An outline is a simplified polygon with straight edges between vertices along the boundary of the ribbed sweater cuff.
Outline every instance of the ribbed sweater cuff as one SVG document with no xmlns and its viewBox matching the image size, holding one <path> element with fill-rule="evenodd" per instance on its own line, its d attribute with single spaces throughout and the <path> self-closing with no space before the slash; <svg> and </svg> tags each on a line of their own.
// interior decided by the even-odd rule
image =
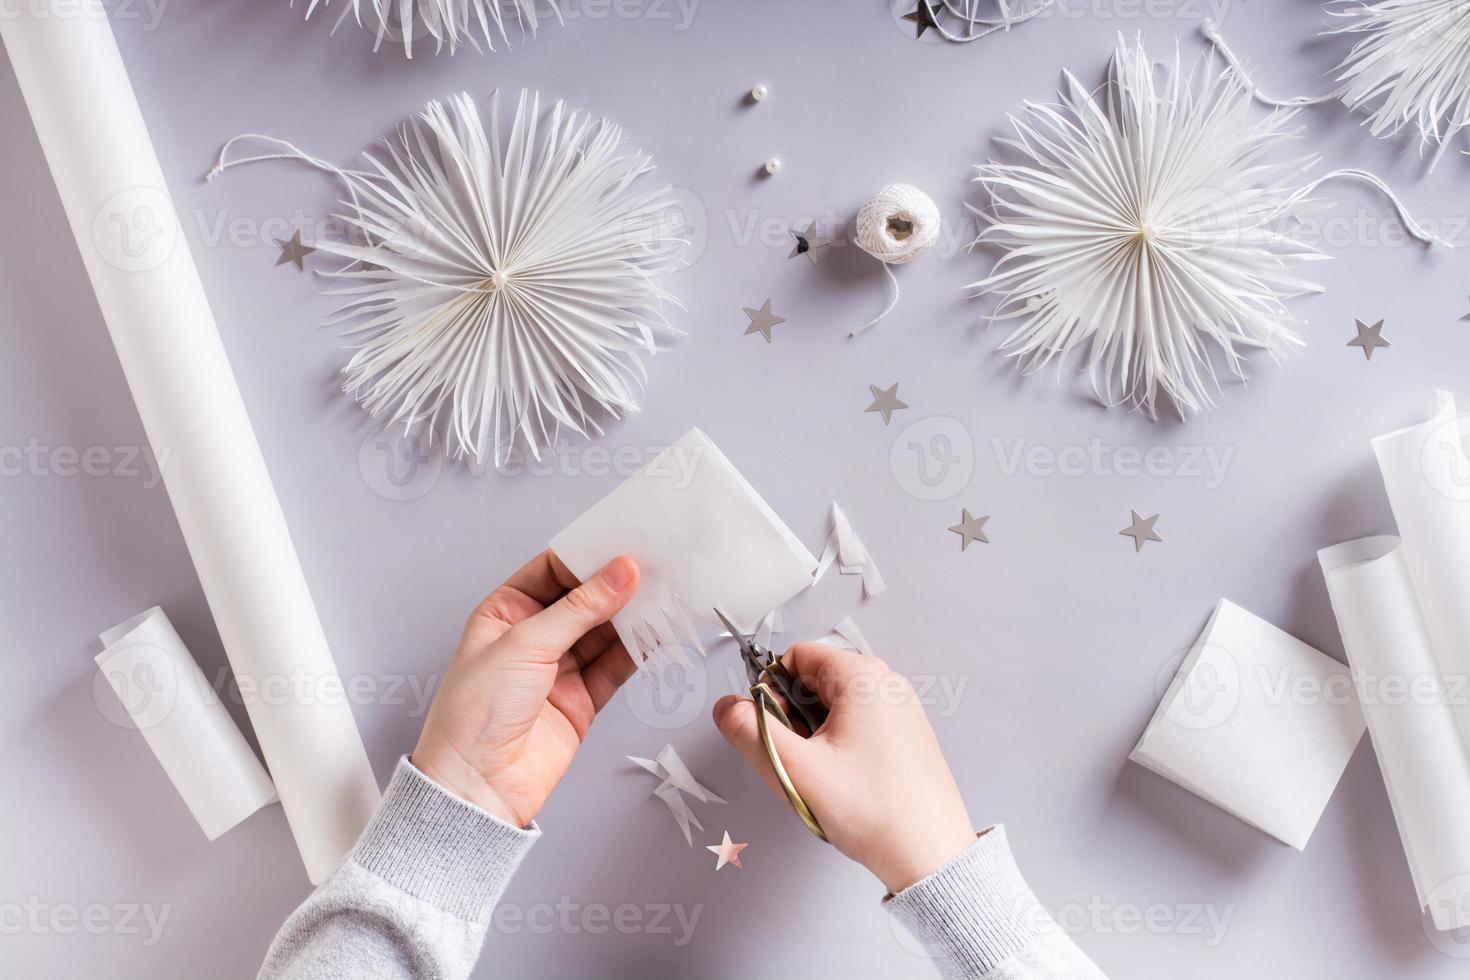
<svg viewBox="0 0 1470 980">
<path fill-rule="evenodd" d="M 983 977 L 1039 938 L 1058 928 L 1021 876 L 1010 851 L 1003 825 L 982 832 L 971 846 L 934 873 L 884 900 L 888 911 L 923 943 L 944 977 Z"/>
<path fill-rule="evenodd" d="M 398 889 L 461 918 L 475 922 L 487 920 L 519 864 L 542 832 L 533 824 L 529 829 L 519 829 L 454 795 L 423 775 L 405 758 L 401 758 L 379 808 L 349 859 Z"/>
</svg>

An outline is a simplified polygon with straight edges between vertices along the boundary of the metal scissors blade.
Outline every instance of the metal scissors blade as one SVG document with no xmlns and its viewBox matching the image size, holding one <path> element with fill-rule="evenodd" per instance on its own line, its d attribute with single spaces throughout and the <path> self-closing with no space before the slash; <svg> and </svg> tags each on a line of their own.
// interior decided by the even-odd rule
<svg viewBox="0 0 1470 980">
<path fill-rule="evenodd" d="M 749 682 L 753 685 L 759 682 L 761 673 L 764 668 L 760 649 L 751 638 L 742 633 L 719 608 L 715 607 L 715 615 L 738 644 Z"/>
</svg>

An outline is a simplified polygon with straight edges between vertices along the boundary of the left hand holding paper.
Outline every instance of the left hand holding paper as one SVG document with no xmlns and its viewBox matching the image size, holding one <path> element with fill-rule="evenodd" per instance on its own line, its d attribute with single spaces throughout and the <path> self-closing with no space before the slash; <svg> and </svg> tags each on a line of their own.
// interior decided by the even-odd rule
<svg viewBox="0 0 1470 980">
<path fill-rule="evenodd" d="M 483 601 L 471 616 L 410 760 L 420 771 L 452 792 L 517 827 L 528 826 L 565 773 L 597 713 L 636 669 L 609 621 L 633 597 L 639 582 L 639 567 L 625 555 L 615 558 L 583 584 L 549 550 L 531 561 Z"/>
</svg>

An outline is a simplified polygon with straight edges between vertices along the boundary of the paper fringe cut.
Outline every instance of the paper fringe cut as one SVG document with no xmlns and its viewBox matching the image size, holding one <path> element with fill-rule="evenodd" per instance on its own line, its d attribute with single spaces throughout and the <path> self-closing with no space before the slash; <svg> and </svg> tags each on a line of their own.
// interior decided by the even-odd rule
<svg viewBox="0 0 1470 980">
<path fill-rule="evenodd" d="M 540 94 L 522 89 L 508 127 L 502 124 L 499 92 L 489 98 L 488 129 L 469 94 L 430 103 L 377 152 L 364 153 L 366 170 L 344 170 L 273 137 L 248 134 L 227 141 L 208 180 L 234 165 L 290 158 L 337 175 L 346 185 L 348 242 L 318 241 L 318 250 L 347 259 L 346 267 L 325 274 L 342 284 L 328 292 L 348 298 L 330 319 L 358 344 L 344 368 L 344 389 L 372 416 L 409 432 L 421 427 L 453 455 L 504 464 L 517 444 L 538 460 L 564 429 L 588 439 L 602 433 L 601 420 L 636 412 L 647 371 L 637 354 L 658 352 L 661 341 L 679 335 L 660 309 L 673 299 L 660 285 L 681 264 L 684 242 L 670 226 L 682 212 L 668 187 L 646 187 L 641 179 L 654 168 L 646 154 L 625 151 L 621 128 L 556 102 L 543 114 Z M 272 144 L 286 151 L 228 160 L 230 146 L 243 139 Z"/>
<path fill-rule="evenodd" d="M 1456 135 L 1470 122 L 1470 5 L 1461 0 L 1381 0 L 1375 3 L 1342 4 L 1327 11 L 1346 22 L 1324 34 L 1359 37 L 1335 71 L 1338 87 L 1322 95 L 1278 99 L 1266 95 L 1249 82 L 1253 95 L 1263 104 L 1291 109 L 1339 100 L 1365 117 L 1364 124 L 1375 138 L 1389 138 L 1410 127 L 1419 132 L 1421 148 L 1432 145 L 1431 171 Z M 1213 21 L 1204 22 L 1203 34 L 1239 72 L 1239 60 L 1226 44 Z"/>
<path fill-rule="evenodd" d="M 705 653 L 694 623 L 711 621 L 718 606 L 736 627 L 751 633 L 768 613 L 810 586 L 817 560 L 705 433 L 696 428 L 687 432 L 551 539 L 550 547 L 580 580 L 591 578 L 613 557 L 625 553 L 638 563 L 641 575 L 638 593 L 611 621 L 630 656 L 638 666 L 665 666 L 668 656 L 683 658 L 686 646 Z"/>
<path fill-rule="evenodd" d="M 385 39 L 403 44 L 405 57 L 412 58 L 414 41 L 418 39 L 432 40 L 436 54 L 447 48 L 452 56 L 463 43 L 480 52 L 482 40 L 486 50 L 495 51 L 496 36 L 509 48 L 510 38 L 506 28 L 506 12 L 511 12 L 524 40 L 525 34 L 535 35 L 542 17 L 536 0 L 348 0 L 333 26 L 333 32 L 350 17 L 360 26 L 365 26 L 361 7 L 369 7 L 371 29 L 375 30 L 374 52 L 379 50 Z M 305 16 L 308 20 L 318 8 L 326 9 L 332 0 L 307 0 Z M 563 20 L 559 6 L 552 2 L 550 8 L 559 24 Z"/>
<path fill-rule="evenodd" d="M 857 652 L 869 656 L 873 655 L 872 647 L 852 619 L 848 616 L 836 624 L 828 634 L 817 641 L 821 643 Z"/>
<path fill-rule="evenodd" d="M 1273 163 L 1267 155 L 1296 135 L 1292 111 L 1253 114 L 1249 88 L 1234 68 L 1207 57 L 1192 74 L 1182 71 L 1178 47 L 1162 81 L 1140 40 L 1130 46 L 1120 35 L 1103 95 L 1096 95 L 1067 71 L 1059 105 L 1026 104 L 1012 120 L 1017 138 L 1001 140 L 1022 162 L 978 165 L 976 177 L 992 198 L 992 211 L 976 211 L 988 225 L 975 242 L 1002 250 L 989 275 L 969 288 L 999 297 L 992 319 L 1020 321 L 1000 347 L 1030 374 L 1084 346 L 1088 379 L 1098 400 L 1108 407 L 1124 404 L 1156 417 L 1159 402 L 1171 401 L 1181 417 L 1213 407 L 1212 391 L 1220 388 L 1216 359 L 1237 379 L 1244 379 L 1244 352 L 1260 348 L 1277 357 L 1304 345 L 1284 300 L 1321 288 L 1294 275 L 1296 264 L 1326 257 L 1306 242 L 1294 221 L 1311 209 L 1310 194 L 1325 180 L 1343 178 L 1365 182 L 1388 194 L 1410 234 L 1427 243 L 1449 244 L 1416 224 L 1377 176 L 1356 170 L 1337 170 L 1299 184 L 1312 159 Z"/>
<path fill-rule="evenodd" d="M 882 593 L 886 587 L 876 563 L 852 527 L 845 513 L 834 501 L 830 507 L 833 526 L 813 577 L 813 584 L 820 581 L 835 561 L 841 574 L 861 575 L 866 596 L 870 598 Z"/>
<path fill-rule="evenodd" d="M 754 643 L 770 649 L 773 635 L 784 631 L 783 619 L 779 609 L 773 609 L 760 620 L 755 629 L 753 635 Z M 721 630 L 719 634 L 720 638 L 732 638 L 729 630 Z"/>
<path fill-rule="evenodd" d="M 688 846 L 692 847 L 692 828 L 703 830 L 703 826 L 683 797 L 686 793 L 702 803 L 723 804 L 729 803 L 698 781 L 683 762 L 672 745 L 666 745 L 653 760 L 628 755 L 629 760 L 662 780 L 653 792 L 669 809 L 685 839 Z"/>
</svg>

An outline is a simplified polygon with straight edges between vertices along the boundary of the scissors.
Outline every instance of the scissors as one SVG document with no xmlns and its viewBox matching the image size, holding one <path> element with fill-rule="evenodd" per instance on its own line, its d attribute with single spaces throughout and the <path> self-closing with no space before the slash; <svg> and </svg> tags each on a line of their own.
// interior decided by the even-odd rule
<svg viewBox="0 0 1470 980">
<path fill-rule="evenodd" d="M 750 694 L 756 706 L 759 735 L 777 779 L 786 797 L 806 827 L 821 840 L 828 841 L 828 837 L 792 782 L 777 751 L 768 726 L 767 713 L 771 712 L 786 729 L 794 730 L 791 720 L 781 703 L 782 698 L 814 733 L 826 719 L 827 710 L 804 689 L 799 681 L 771 651 L 740 631 L 720 609 L 714 608 L 715 615 L 737 641 L 750 686 Z"/>
</svg>

